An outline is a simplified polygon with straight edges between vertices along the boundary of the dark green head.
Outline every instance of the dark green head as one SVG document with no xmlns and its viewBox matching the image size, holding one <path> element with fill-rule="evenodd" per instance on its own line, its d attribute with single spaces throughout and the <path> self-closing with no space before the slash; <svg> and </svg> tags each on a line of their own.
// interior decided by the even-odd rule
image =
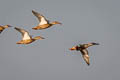
<svg viewBox="0 0 120 80">
<path fill-rule="evenodd" d="M 83 44 L 80 44 L 76 46 L 80 47 L 83 46 L 81 45 Z"/>
</svg>

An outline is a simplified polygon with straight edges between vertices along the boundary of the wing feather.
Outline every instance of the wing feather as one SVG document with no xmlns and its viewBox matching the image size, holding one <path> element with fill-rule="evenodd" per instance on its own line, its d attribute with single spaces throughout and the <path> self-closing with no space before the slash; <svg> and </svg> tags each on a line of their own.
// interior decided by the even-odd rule
<svg viewBox="0 0 120 80">
<path fill-rule="evenodd" d="M 48 20 L 41 14 L 33 10 L 32 11 L 32 12 L 38 19 L 40 23 L 39 24 L 39 25 L 43 25 L 48 23 Z"/>
<path fill-rule="evenodd" d="M 94 45 L 99 45 L 99 43 L 89 43 L 87 44 L 83 44 L 85 48 L 87 48 Z"/>
<path fill-rule="evenodd" d="M 29 34 L 26 30 L 15 27 L 15 29 L 21 33 L 22 35 L 22 40 L 32 39 L 31 38 Z"/>
<path fill-rule="evenodd" d="M 81 50 L 81 51 L 83 58 L 88 65 L 90 65 L 89 59 L 88 50 L 86 49 L 85 49 Z"/>
</svg>

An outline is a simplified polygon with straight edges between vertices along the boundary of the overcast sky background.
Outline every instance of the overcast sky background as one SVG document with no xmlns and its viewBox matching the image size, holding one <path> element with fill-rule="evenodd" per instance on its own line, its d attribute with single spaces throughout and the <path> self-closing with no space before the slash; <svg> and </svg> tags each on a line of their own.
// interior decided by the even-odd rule
<svg viewBox="0 0 120 80">
<path fill-rule="evenodd" d="M 18 45 L 15 43 L 21 39 L 21 34 L 13 28 L 9 28 L 3 31 L 0 35 L 0 62 L 0 80 L 119 80 L 120 78 L 120 45 L 120 7 L 120 0 L 0 0 L 0 25 L 4 25 L 9 24 L 13 26 L 18 27 L 25 29 L 29 31 L 31 35 L 36 36 L 40 35 L 46 38 L 45 40 L 38 40 L 31 44 L 27 45 Z M 45 16 L 45 17 L 51 21 L 59 21 L 63 24 L 62 26 L 58 25 L 54 25 L 54 26 L 48 29 L 44 30 L 40 30 L 36 31 L 31 29 L 38 24 L 37 18 L 32 14 L 32 10 L 39 12 Z M 90 66 L 87 66 L 82 57 L 80 52 L 74 51 L 69 51 L 69 47 L 70 48 L 81 43 L 87 43 L 90 42 L 97 42 L 101 44 L 98 46 L 93 46 L 89 48 L 90 62 Z"/>
</svg>

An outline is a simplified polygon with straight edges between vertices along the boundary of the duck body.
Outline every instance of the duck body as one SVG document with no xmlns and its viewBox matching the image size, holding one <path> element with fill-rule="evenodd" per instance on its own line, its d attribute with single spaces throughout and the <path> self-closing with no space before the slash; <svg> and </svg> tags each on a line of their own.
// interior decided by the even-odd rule
<svg viewBox="0 0 120 80">
<path fill-rule="evenodd" d="M 46 29 L 52 26 L 52 24 L 46 24 L 42 25 L 39 25 L 31 29 L 38 30 Z"/>
<path fill-rule="evenodd" d="M 29 44 L 33 42 L 34 41 L 36 40 L 30 39 L 26 40 L 22 40 L 16 43 L 17 44 Z"/>
</svg>

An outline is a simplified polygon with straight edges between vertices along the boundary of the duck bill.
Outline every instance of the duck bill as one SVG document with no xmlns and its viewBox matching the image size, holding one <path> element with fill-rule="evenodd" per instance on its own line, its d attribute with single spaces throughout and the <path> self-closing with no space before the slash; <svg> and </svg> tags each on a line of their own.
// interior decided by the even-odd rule
<svg viewBox="0 0 120 80">
<path fill-rule="evenodd" d="M 63 24 L 59 22 L 55 23 L 58 24 L 62 25 Z"/>
<path fill-rule="evenodd" d="M 62 25 L 62 23 L 58 23 L 61 25 Z"/>
<path fill-rule="evenodd" d="M 73 51 L 71 50 L 76 50 L 76 47 L 73 47 L 68 49 L 70 50 Z"/>
</svg>

